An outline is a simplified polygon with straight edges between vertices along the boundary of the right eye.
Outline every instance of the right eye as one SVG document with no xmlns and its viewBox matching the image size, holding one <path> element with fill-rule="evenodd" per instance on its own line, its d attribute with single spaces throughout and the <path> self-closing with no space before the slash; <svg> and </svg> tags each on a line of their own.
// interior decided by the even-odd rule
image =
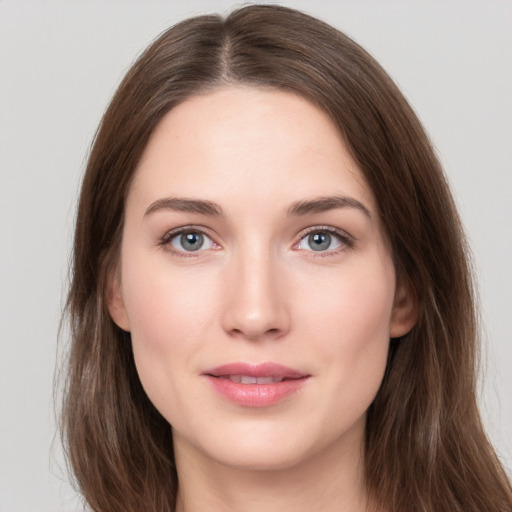
<svg viewBox="0 0 512 512">
<path fill-rule="evenodd" d="M 207 235 L 197 230 L 188 229 L 175 232 L 166 235 L 162 241 L 162 245 L 167 246 L 172 252 L 184 255 L 187 253 L 194 253 L 209 249 L 213 249 L 217 247 L 217 244 Z"/>
</svg>

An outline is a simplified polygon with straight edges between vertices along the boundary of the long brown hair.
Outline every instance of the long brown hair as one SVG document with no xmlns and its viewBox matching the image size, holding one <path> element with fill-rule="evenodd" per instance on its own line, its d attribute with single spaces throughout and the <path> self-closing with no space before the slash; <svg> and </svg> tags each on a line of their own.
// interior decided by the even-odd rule
<svg viewBox="0 0 512 512">
<path fill-rule="evenodd" d="M 123 224 L 125 199 L 139 158 L 157 124 L 170 109 L 190 96 L 230 84 L 246 84 L 287 90 L 306 98 L 327 113 L 335 123 L 374 194 L 399 278 L 407 281 L 419 300 L 419 322 L 408 335 L 391 341 L 387 371 L 378 394 L 368 412 L 365 446 L 365 475 L 368 492 L 384 510 L 402 511 L 501 512 L 512 510 L 512 491 L 506 476 L 483 430 L 475 399 L 475 370 L 477 359 L 477 327 L 472 279 L 463 231 L 444 176 L 423 128 L 396 86 L 371 56 L 345 35 L 322 22 L 294 10 L 276 6 L 250 6 L 235 11 L 226 18 L 206 16 L 189 19 L 169 29 L 151 45 L 128 72 L 107 109 L 97 133 L 85 173 L 77 215 L 71 283 L 67 306 L 72 335 L 63 412 L 63 434 L 68 457 L 83 497 L 94 511 L 173 511 L 178 482 L 173 457 L 171 429 L 144 393 L 135 368 L 129 334 L 116 327 L 106 308 L 107 278 L 117 260 Z"/>
</svg>

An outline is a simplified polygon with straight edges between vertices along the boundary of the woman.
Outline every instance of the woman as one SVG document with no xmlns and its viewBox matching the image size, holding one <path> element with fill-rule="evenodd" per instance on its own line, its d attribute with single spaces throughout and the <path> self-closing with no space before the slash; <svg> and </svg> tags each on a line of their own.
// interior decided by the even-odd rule
<svg viewBox="0 0 512 512">
<path fill-rule="evenodd" d="M 125 77 L 102 120 L 84 178 L 77 219 L 72 282 L 68 303 L 73 333 L 63 427 L 70 460 L 83 495 L 93 510 L 264 510 L 503 511 L 512 509 L 512 492 L 506 476 L 483 431 L 475 400 L 476 325 L 471 277 L 462 229 L 443 174 L 421 125 L 394 84 L 372 58 L 351 40 L 318 20 L 278 6 L 251 6 L 234 12 L 224 20 L 216 16 L 193 18 L 170 29 L 148 48 Z"/>
</svg>

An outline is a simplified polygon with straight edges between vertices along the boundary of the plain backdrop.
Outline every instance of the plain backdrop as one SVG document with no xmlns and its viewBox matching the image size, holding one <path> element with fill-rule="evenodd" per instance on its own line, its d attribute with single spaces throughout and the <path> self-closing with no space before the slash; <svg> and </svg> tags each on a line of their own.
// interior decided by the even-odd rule
<svg viewBox="0 0 512 512">
<path fill-rule="evenodd" d="M 54 512 L 79 510 L 79 503 L 69 483 L 56 431 L 52 396 L 57 350 L 57 332 L 67 284 L 67 269 L 77 193 L 89 146 L 105 106 L 132 60 L 157 34 L 180 19 L 205 12 L 227 12 L 236 4 L 232 1 L 210 0 L 164 1 L 78 0 L 54 1 L 0 0 L 0 477 L 0 512 Z M 473 247 L 480 286 L 484 329 L 482 409 L 488 432 L 509 472 L 512 468 L 512 320 L 512 29 L 512 3 L 507 0 L 426 0 L 289 1 L 281 2 L 314 14 L 348 33 L 371 52 L 397 82 L 414 107 L 430 135 L 447 172 Z M 60 343 L 66 343 L 65 330 Z"/>
</svg>

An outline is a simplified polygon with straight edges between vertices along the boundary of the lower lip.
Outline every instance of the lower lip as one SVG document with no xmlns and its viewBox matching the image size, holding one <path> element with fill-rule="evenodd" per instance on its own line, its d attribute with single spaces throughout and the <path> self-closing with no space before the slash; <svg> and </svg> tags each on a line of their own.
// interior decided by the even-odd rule
<svg viewBox="0 0 512 512">
<path fill-rule="evenodd" d="M 268 384 L 243 384 L 231 381 L 229 379 L 207 376 L 210 383 L 217 392 L 232 402 L 241 406 L 257 408 L 266 407 L 277 404 L 289 396 L 300 390 L 305 383 L 308 377 L 285 380 L 279 382 Z"/>
</svg>

